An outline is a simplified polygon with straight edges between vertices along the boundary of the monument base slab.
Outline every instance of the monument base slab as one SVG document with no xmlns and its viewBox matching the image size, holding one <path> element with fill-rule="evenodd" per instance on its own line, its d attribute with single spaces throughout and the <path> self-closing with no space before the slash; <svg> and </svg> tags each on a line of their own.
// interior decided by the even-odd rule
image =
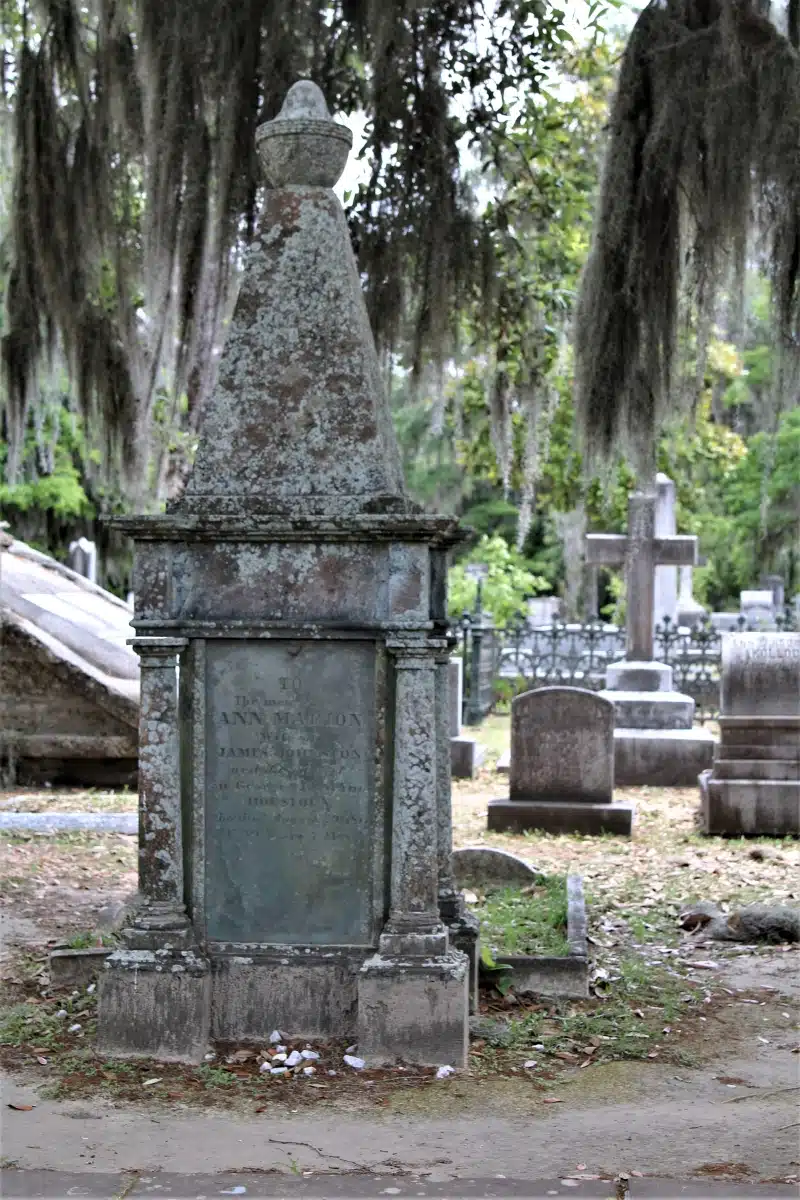
<svg viewBox="0 0 800 1200">
<path fill-rule="evenodd" d="M 706 770 L 699 777 L 703 826 L 705 834 L 724 836 L 772 836 L 779 837 L 800 835 L 800 780 L 713 779 L 711 770 Z"/>
<path fill-rule="evenodd" d="M 460 779 L 472 779 L 483 762 L 485 757 L 485 748 L 474 738 L 467 736 L 458 736 L 450 739 L 451 755 L 451 773 L 453 778 Z"/>
<path fill-rule="evenodd" d="M 494 799 L 488 803 L 488 831 L 520 833 L 531 830 L 539 830 L 551 833 L 573 833 L 595 835 L 606 833 L 630 836 L 632 831 L 634 808 L 632 804 L 614 803 L 604 804 L 580 801 Z"/>
<path fill-rule="evenodd" d="M 479 980 L 480 958 L 479 923 L 474 914 L 465 910 L 458 919 L 448 925 L 449 940 L 451 947 L 467 956 L 469 967 L 469 1014 L 477 1013 L 479 1005 Z"/>
<path fill-rule="evenodd" d="M 122 1058 L 146 1057 L 163 1061 L 200 1063 L 208 1048 L 211 1014 L 211 975 L 208 961 L 193 951 L 152 951 L 118 950 L 109 957 L 100 978 L 98 1001 L 98 1049 L 101 1054 Z"/>
<path fill-rule="evenodd" d="M 468 1059 L 469 965 L 466 955 L 451 949 L 446 955 L 433 959 L 397 959 L 374 955 L 363 964 L 358 981 L 358 1053 L 371 1066 L 391 1064 L 398 1060 L 419 1065 L 465 1067 Z"/>
<path fill-rule="evenodd" d="M 619 728 L 614 730 L 615 782 L 616 786 L 694 786 L 699 773 L 711 767 L 716 743 L 712 734 L 707 730 L 695 728 L 683 729 L 642 729 Z"/>
<path fill-rule="evenodd" d="M 264 1043 L 273 1029 L 280 1029 L 293 1037 L 310 1038 L 353 1037 L 357 1021 L 358 974 L 367 952 L 303 950 L 296 947 L 282 947 L 280 953 L 220 956 L 212 961 L 212 1037 L 224 1041 Z"/>
<path fill-rule="evenodd" d="M 692 697 L 673 691 L 616 691 L 606 690 L 599 693 L 614 704 L 616 726 L 620 728 L 648 730 L 662 730 L 691 729 L 695 710 L 695 702 Z"/>
</svg>

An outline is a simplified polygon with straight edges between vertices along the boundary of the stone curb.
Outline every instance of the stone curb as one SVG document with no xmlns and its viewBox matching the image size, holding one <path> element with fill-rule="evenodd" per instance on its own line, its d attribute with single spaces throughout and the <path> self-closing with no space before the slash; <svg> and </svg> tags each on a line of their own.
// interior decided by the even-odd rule
<svg viewBox="0 0 800 1200">
<path fill-rule="evenodd" d="M 574 998 L 586 998 L 589 994 L 588 982 L 587 935 L 586 914 L 582 878 L 577 875 L 568 875 L 567 880 L 567 934 L 569 953 L 565 956 L 497 955 L 495 960 L 498 965 L 507 965 L 513 967 L 512 986 L 515 992 L 547 996 Z"/>
<path fill-rule="evenodd" d="M 21 812 L 19 813 L 0 813 L 0 832 L 26 832 L 44 834 L 71 832 L 100 833 L 115 833 L 135 836 L 138 832 L 138 813 L 95 813 L 73 812 L 43 813 Z"/>
</svg>

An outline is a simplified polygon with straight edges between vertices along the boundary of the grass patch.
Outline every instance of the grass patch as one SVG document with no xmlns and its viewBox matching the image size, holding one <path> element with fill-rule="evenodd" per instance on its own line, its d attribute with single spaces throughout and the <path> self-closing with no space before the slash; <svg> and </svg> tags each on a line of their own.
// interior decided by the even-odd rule
<svg viewBox="0 0 800 1200">
<path fill-rule="evenodd" d="M 63 948 L 74 950 L 80 950 L 98 948 L 113 948 L 116 944 L 116 938 L 111 934 L 87 931 L 75 935 L 63 944 Z"/>
<path fill-rule="evenodd" d="M 480 921 L 482 942 L 490 949 L 493 955 L 520 955 L 565 956 L 569 953 L 567 934 L 567 904 L 566 875 L 550 875 L 531 886 L 521 889 L 511 887 L 488 891 L 476 905 L 471 906 Z"/>
</svg>

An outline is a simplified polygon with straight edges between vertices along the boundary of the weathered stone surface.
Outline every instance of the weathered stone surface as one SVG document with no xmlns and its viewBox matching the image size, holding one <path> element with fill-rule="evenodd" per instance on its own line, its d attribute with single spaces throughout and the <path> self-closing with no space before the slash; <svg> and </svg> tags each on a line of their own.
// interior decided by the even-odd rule
<svg viewBox="0 0 800 1200">
<path fill-rule="evenodd" d="M 251 643 L 226 640 L 213 643 L 207 649 L 206 749 L 206 926 L 209 939 L 226 942 L 371 945 L 377 935 L 373 890 L 375 694 L 375 648 L 362 642 L 319 643 L 294 641 Z"/>
<path fill-rule="evenodd" d="M 16 813 L 0 813 L 0 830 L 41 833 L 42 834 L 67 832 L 112 833 L 136 835 L 138 831 L 138 816 L 134 813 L 115 813 L 20 812 Z"/>
<path fill-rule="evenodd" d="M 452 657 L 449 661 L 449 731 L 451 738 L 459 737 L 461 730 L 463 702 L 463 659 L 459 657 Z"/>
<path fill-rule="evenodd" d="M 570 687 L 545 687 L 516 696 L 512 703 L 511 738 L 510 793 L 512 801 L 547 799 L 569 802 L 607 803 L 611 801 L 613 790 L 613 742 L 614 708 L 609 701 L 592 692 Z"/>
<path fill-rule="evenodd" d="M 516 884 L 524 885 L 533 883 L 542 876 L 543 872 L 511 853 L 488 847 L 466 847 L 453 852 L 453 868 L 456 879 L 460 887 L 512 886 Z"/>
<path fill-rule="evenodd" d="M 468 1008 L 469 969 L 466 956 L 452 949 L 449 954 L 431 962 L 391 960 L 376 955 L 364 964 L 359 979 L 359 1015 L 358 1040 L 359 1054 L 370 1065 L 392 1064 L 398 1060 L 423 1065 L 451 1065 L 457 1068 L 466 1067 L 468 1059 L 468 1023 L 465 1018 Z"/>
<path fill-rule="evenodd" d="M 800 834 L 800 633 L 727 633 L 722 637 L 721 738 L 712 768 L 704 771 L 699 778 L 704 829 L 708 834 L 737 836 L 784 836 Z"/>
<path fill-rule="evenodd" d="M 62 949 L 53 950 L 49 956 L 48 965 L 51 986 L 55 988 L 77 987 L 84 988 L 102 972 L 106 961 L 112 953 L 111 948 L 89 948 L 80 950 Z"/>
<path fill-rule="evenodd" d="M 103 786 L 135 783 L 137 746 L 138 663 L 124 641 L 132 635 L 130 610 L 121 601 L 56 561 L 5 535 L 0 546 L 0 621 L 4 630 L 0 658 L 0 772 L 9 782 L 41 784 L 47 782 L 71 785 Z"/>
<path fill-rule="evenodd" d="M 638 730 L 691 730 L 696 706 L 692 697 L 678 692 L 664 692 L 614 691 L 606 689 L 599 694 L 613 704 L 615 725 L 619 728 Z"/>
<path fill-rule="evenodd" d="M 158 1060 L 200 1063 L 208 1047 L 210 1028 L 211 980 L 208 964 L 203 958 L 191 952 L 124 950 L 111 955 L 100 978 L 98 994 L 98 1026 L 97 1045 L 99 1053 L 119 1057 L 151 1057 Z"/>
<path fill-rule="evenodd" d="M 452 777 L 456 779 L 470 779 L 474 778 L 485 759 L 486 749 L 476 738 L 465 735 L 450 738 L 451 771 Z"/>
<path fill-rule="evenodd" d="M 460 537 L 454 519 L 425 516 L 407 499 L 393 426 L 343 211 L 328 185 L 342 168 L 349 135 L 331 122 L 318 89 L 307 80 L 290 91 L 280 118 L 259 132 L 259 151 L 270 182 L 261 227 L 252 245 L 191 475 L 165 516 L 130 518 L 115 522 L 136 538 L 136 632 L 143 665 L 164 647 L 164 670 L 143 670 L 143 711 L 156 727 L 143 738 L 140 865 L 144 905 L 125 934 L 130 945 L 157 952 L 143 984 L 123 957 L 105 975 L 100 1018 L 110 1046 L 142 1055 L 164 1044 L 175 1057 L 195 1056 L 210 1024 L 218 1038 L 260 1040 L 277 1026 L 291 1036 L 353 1036 L 376 1054 L 440 1064 L 448 1055 L 464 1061 L 468 1010 L 466 958 L 449 950 L 448 929 L 466 923 L 453 888 L 445 834 L 448 754 L 446 558 Z M 196 942 L 201 969 L 188 983 L 164 982 L 157 953 Z M 169 686 L 180 656 L 178 707 Z"/>
<path fill-rule="evenodd" d="M 530 802 L 517 800 L 497 799 L 488 802 L 488 831 L 520 833 L 539 831 L 551 833 L 575 833 L 587 835 L 615 834 L 625 836 L 631 836 L 633 823 L 634 807 L 626 803 L 569 802 L 547 801 Z"/>
<path fill-rule="evenodd" d="M 729 633 L 722 637 L 722 665 L 721 712 L 724 717 L 800 716 L 800 633 Z"/>
<path fill-rule="evenodd" d="M 693 786 L 699 772 L 709 767 L 713 759 L 716 742 L 714 736 L 706 729 L 693 727 L 681 729 L 644 729 L 616 728 L 614 734 L 615 781 L 618 786 L 638 786 L 679 787 Z"/>
</svg>

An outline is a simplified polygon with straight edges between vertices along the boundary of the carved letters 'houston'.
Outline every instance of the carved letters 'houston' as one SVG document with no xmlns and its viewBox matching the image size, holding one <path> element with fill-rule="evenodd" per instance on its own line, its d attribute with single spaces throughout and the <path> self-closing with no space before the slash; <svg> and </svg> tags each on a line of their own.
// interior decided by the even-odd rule
<svg viewBox="0 0 800 1200">
<path fill-rule="evenodd" d="M 371 926 L 371 843 L 374 778 L 375 649 L 365 641 L 330 644 L 293 641 L 277 643 L 222 641 L 208 645 L 206 745 L 206 906 L 209 940 L 319 945 L 366 944 L 376 935 Z"/>
</svg>

